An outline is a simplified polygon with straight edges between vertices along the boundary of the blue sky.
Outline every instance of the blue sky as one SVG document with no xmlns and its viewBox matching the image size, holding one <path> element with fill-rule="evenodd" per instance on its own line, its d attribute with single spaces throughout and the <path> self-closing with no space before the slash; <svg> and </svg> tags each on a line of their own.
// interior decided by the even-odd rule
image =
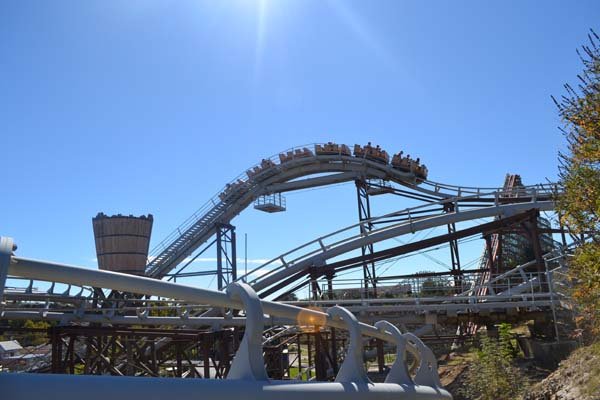
<svg viewBox="0 0 600 400">
<path fill-rule="evenodd" d="M 556 155 L 563 142 L 551 94 L 561 95 L 563 82 L 574 82 L 581 67 L 575 51 L 585 40 L 589 28 L 599 29 L 600 3 L 593 1 L 562 2 L 398 1 L 149 1 L 3 1 L 0 6 L 0 146 L 3 172 L 0 193 L 0 234 L 15 237 L 20 255 L 91 266 L 95 265 L 91 219 L 96 213 L 155 214 L 154 243 L 158 242 L 231 179 L 262 158 L 294 145 L 332 140 L 349 144 L 373 141 L 392 153 L 404 149 L 428 164 L 431 180 L 471 186 L 500 186 L 506 172 L 520 173 L 527 184 L 541 182 L 556 176 Z M 354 187 L 345 186 L 288 195 L 288 213 L 269 215 L 250 209 L 234 220 L 240 237 L 249 234 L 249 259 L 269 258 L 314 237 L 356 222 Z M 434 269 L 428 259 L 422 259 L 403 270 Z M 384 209 L 404 208 L 404 204 L 386 202 Z M 479 256 L 480 246 L 469 256 Z"/>
</svg>

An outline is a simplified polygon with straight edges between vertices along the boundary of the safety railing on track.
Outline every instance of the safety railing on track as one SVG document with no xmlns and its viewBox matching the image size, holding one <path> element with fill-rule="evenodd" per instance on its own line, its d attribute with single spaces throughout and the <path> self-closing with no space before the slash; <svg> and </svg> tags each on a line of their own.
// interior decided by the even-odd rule
<svg viewBox="0 0 600 400">
<path fill-rule="evenodd" d="M 457 295 L 460 296 L 471 296 L 483 288 L 494 288 L 498 282 L 509 279 L 512 277 L 518 277 L 519 279 L 512 279 L 516 282 L 520 279 L 525 280 L 527 274 L 526 269 L 537 264 L 537 260 L 533 260 L 517 266 L 501 274 L 493 276 L 485 283 L 475 285 L 467 290 Z M 581 242 L 574 242 L 566 247 L 561 246 L 557 249 L 547 253 L 542 256 L 544 260 L 551 260 L 555 262 L 563 263 L 566 258 L 570 257 L 570 252 Z"/>
<path fill-rule="evenodd" d="M 147 274 L 153 276 L 161 272 L 161 265 L 156 265 L 164 261 L 161 257 L 171 247 L 176 245 L 178 241 L 200 221 L 208 215 L 217 222 L 228 206 L 218 197 L 230 187 L 241 182 L 249 191 L 255 188 L 259 184 L 248 176 L 248 172 L 243 172 L 231 181 L 159 243 L 153 247 L 149 254 Z M 449 185 L 426 180 L 419 184 L 419 186 L 430 188 L 426 192 L 438 195 L 442 198 L 461 198 L 466 194 L 476 197 L 482 195 L 489 190 L 483 188 Z M 276 172 L 286 165 L 279 163 L 279 155 L 292 153 L 292 158 L 312 159 L 316 160 L 330 158 L 330 156 L 320 156 L 313 152 L 316 145 L 325 145 L 322 143 L 313 143 L 290 148 L 264 159 L 260 162 L 268 160 Z M 558 190 L 555 184 L 541 184 L 519 188 L 516 194 L 517 197 L 524 196 L 551 195 Z M 339 159 L 347 161 L 367 160 L 363 157 L 350 156 L 342 154 L 340 147 Z M 511 195 L 515 197 L 515 189 L 505 193 L 501 188 L 494 188 L 490 191 L 501 196 Z M 384 165 L 368 161 L 372 164 L 382 168 L 391 168 L 390 164 Z M 418 185 L 412 185 L 408 182 L 402 183 L 419 191 Z M 306 149 L 313 153 L 308 157 L 303 153 Z M 260 163 L 248 169 L 260 168 Z M 296 154 L 299 149 L 299 155 Z"/>
<path fill-rule="evenodd" d="M 238 281 L 245 281 L 252 285 L 280 270 L 284 269 L 297 262 L 324 252 L 334 247 L 361 237 L 367 237 L 391 228 L 413 224 L 417 221 L 432 217 L 426 216 L 413 217 L 410 213 L 414 214 L 418 211 L 438 205 L 457 202 L 472 198 L 478 198 L 482 196 L 490 196 L 498 200 L 503 192 L 504 191 L 465 196 L 458 198 L 446 199 L 409 208 L 399 211 L 376 217 L 356 223 L 323 236 L 321 236 L 284 253 L 253 269 L 246 274 L 238 277 Z M 402 216 L 407 218 L 407 220 L 372 230 L 362 229 L 358 229 L 359 227 L 388 219 Z M 346 232 L 354 232 L 351 236 L 330 243 L 326 243 L 327 240 Z M 298 252 L 301 250 L 308 250 L 300 256 L 288 260 L 290 255 Z M 263 271 L 269 268 L 268 272 L 262 274 L 253 279 L 248 279 L 259 271 Z M 535 188 L 534 190 L 531 203 L 536 203 Z M 451 213 L 458 213 L 462 212 L 459 208 Z M 499 201 L 495 201 L 492 205 L 498 205 Z M 445 214 L 445 212 L 440 212 L 439 216 Z"/>
</svg>

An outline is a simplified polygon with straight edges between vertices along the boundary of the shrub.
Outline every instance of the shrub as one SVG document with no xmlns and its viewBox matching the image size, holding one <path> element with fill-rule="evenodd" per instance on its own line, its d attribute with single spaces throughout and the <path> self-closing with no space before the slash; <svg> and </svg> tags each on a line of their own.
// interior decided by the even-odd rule
<svg viewBox="0 0 600 400">
<path fill-rule="evenodd" d="M 476 356 L 466 375 L 465 386 L 462 390 L 462 394 L 470 399 L 489 400 L 501 400 L 518 398 L 525 388 L 520 378 L 520 373 L 514 362 L 516 352 L 511 342 L 510 324 L 500 324 L 498 339 L 491 338 L 486 335 L 480 335 L 480 346 L 476 353 Z"/>
</svg>

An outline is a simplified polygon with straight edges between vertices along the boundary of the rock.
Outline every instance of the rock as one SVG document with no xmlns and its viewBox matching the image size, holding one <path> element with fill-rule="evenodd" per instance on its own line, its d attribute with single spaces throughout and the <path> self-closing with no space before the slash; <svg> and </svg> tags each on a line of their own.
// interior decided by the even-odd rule
<svg viewBox="0 0 600 400">
<path fill-rule="evenodd" d="M 531 388 L 523 398 L 525 400 L 600 400 L 600 388 L 597 381 L 593 381 L 600 372 L 600 353 L 597 346 L 592 346 L 589 348 L 582 348 L 575 351 L 566 359 L 561 362 L 559 368 L 543 380 Z"/>
</svg>

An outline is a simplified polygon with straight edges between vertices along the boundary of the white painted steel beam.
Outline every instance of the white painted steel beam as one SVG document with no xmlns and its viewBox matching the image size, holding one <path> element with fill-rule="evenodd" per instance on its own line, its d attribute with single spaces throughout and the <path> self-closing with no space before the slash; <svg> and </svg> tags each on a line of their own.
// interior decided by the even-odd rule
<svg viewBox="0 0 600 400">
<path fill-rule="evenodd" d="M 255 290 L 260 291 L 284 279 L 312 266 L 321 266 L 325 260 L 344 254 L 367 245 L 379 242 L 410 233 L 432 228 L 460 222 L 483 218 L 496 217 L 503 218 L 533 209 L 537 209 L 541 211 L 546 211 L 554 209 L 554 202 L 550 201 L 531 202 L 499 205 L 468 210 L 412 220 L 371 231 L 368 235 L 361 235 L 329 245 L 324 251 L 317 252 L 311 251 L 310 256 L 302 259 L 295 263 L 277 269 L 250 282 Z"/>
<path fill-rule="evenodd" d="M 108 271 L 97 270 L 18 257 L 13 256 L 8 271 L 9 275 L 31 279 L 42 280 L 78 285 L 89 285 L 126 292 L 154 295 L 162 297 L 211 305 L 217 307 L 243 309 L 244 305 L 241 301 L 231 299 L 226 293 L 148 278 Z M 271 301 L 260 300 L 265 313 L 271 316 L 297 321 L 300 314 L 324 325 L 340 328 L 345 328 L 345 324 L 340 321 L 333 320 L 325 313 L 314 310 L 310 310 L 295 306 Z M 394 342 L 395 338 L 391 335 L 384 333 L 369 325 L 361 323 L 361 334 L 368 336 Z"/>
</svg>

